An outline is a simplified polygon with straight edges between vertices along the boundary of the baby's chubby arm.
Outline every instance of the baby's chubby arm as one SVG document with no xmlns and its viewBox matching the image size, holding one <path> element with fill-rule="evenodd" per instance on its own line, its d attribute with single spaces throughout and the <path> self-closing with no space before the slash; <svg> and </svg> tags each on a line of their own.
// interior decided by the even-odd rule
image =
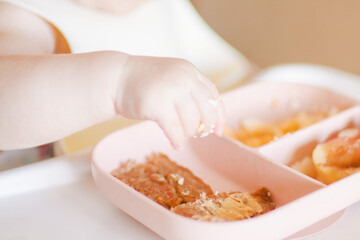
<svg viewBox="0 0 360 240">
<path fill-rule="evenodd" d="M 90 54 L 68 55 L 49 54 L 51 55 L 6 56 L 0 57 L 0 110 L 1 114 L 0 121 L 0 150 L 30 147 L 58 140 L 75 132 L 115 116 L 116 112 L 114 105 L 115 90 L 119 79 L 120 71 L 126 57 L 122 54 L 110 52 L 99 52 Z"/>
<path fill-rule="evenodd" d="M 0 148 L 7 149 L 30 147 L 60 139 L 82 129 L 111 118 L 118 114 L 135 119 L 148 119 L 156 121 L 167 135 L 174 147 L 179 147 L 185 142 L 187 137 L 194 135 L 200 123 L 204 124 L 206 129 L 214 129 L 216 133 L 221 133 L 224 117 L 222 101 L 214 102 L 219 96 L 213 84 L 188 62 L 178 59 L 134 56 L 112 51 L 82 54 L 61 54 L 30 56 L 6 56 L 0 57 L 0 110 L 2 114 L 0 120 Z"/>
<path fill-rule="evenodd" d="M 156 121 L 163 130 L 174 147 L 178 148 L 185 142 L 187 138 L 195 134 L 200 123 L 204 124 L 205 129 L 221 133 L 224 122 L 224 109 L 217 91 L 211 81 L 203 75 L 191 64 L 181 59 L 134 56 L 114 51 L 107 51 L 79 54 L 51 54 L 51 50 L 54 46 L 45 26 L 41 27 L 39 22 L 34 24 L 39 24 L 39 29 L 45 33 L 43 38 L 35 38 L 15 26 L 15 31 L 0 27 L 1 34 L 0 43 L 0 108 L 1 115 L 0 122 L 0 150 L 31 147 L 60 139 L 82 129 L 109 119 L 118 114 L 135 119 L 147 119 Z M 23 44 L 28 40 L 32 43 Z M 16 36 L 22 36 L 21 41 Z"/>
</svg>

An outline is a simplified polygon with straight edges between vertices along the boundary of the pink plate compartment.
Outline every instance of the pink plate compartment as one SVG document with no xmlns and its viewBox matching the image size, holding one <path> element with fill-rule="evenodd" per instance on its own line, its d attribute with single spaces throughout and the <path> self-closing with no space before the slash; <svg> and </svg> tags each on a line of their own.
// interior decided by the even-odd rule
<svg viewBox="0 0 360 240">
<path fill-rule="evenodd" d="M 228 124 L 234 127 L 238 124 L 242 117 L 255 116 L 270 121 L 276 121 L 291 115 L 296 111 L 318 108 L 336 107 L 340 110 L 347 110 L 319 123 L 259 148 L 251 148 L 225 136 L 221 137 L 211 136 L 204 138 L 191 139 L 181 151 L 174 150 L 161 130 L 155 123 L 146 121 L 117 131 L 105 137 L 95 146 L 92 156 L 92 171 L 95 182 L 104 195 L 115 205 L 166 239 L 289 239 L 300 238 L 320 231 L 330 226 L 342 216 L 345 208 L 359 200 L 360 194 L 350 190 L 360 188 L 360 175 L 356 174 L 333 184 L 327 186 L 286 166 L 299 148 L 314 141 L 321 141 L 334 132 L 349 124 L 359 124 L 359 119 L 355 117 L 360 107 L 354 107 L 357 103 L 353 100 L 332 92 L 316 87 L 294 84 L 262 84 L 258 83 L 243 87 L 223 95 L 227 113 Z M 145 157 L 157 152 L 164 153 L 179 164 L 188 168 L 217 191 L 253 191 L 262 186 L 268 188 L 272 194 L 276 205 L 276 209 L 260 216 L 245 220 L 229 222 L 204 222 L 180 216 L 168 210 L 125 184 L 109 174 L 122 162 L 132 158 L 142 163 Z"/>
</svg>

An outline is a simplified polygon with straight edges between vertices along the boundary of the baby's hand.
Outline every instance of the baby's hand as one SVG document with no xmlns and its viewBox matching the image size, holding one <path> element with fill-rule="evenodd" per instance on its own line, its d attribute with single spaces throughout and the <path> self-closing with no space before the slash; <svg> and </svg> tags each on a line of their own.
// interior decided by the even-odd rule
<svg viewBox="0 0 360 240">
<path fill-rule="evenodd" d="M 221 134 L 223 129 L 224 121 L 224 107 L 214 84 L 190 63 L 184 60 L 172 58 L 162 58 L 135 56 L 130 56 L 128 60 L 125 64 L 123 73 L 119 82 L 115 104 L 118 112 L 122 115 L 128 118 L 139 119 L 147 119 L 156 121 L 166 134 L 174 148 L 178 149 L 182 146 L 188 137 L 195 136 L 205 136 L 209 133 Z"/>
</svg>

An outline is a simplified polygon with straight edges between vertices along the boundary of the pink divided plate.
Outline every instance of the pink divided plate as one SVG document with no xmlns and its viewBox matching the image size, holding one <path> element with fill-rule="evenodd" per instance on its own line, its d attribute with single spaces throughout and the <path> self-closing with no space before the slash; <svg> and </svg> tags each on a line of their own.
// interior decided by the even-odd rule
<svg viewBox="0 0 360 240">
<path fill-rule="evenodd" d="M 275 147 L 275 142 L 261 148 L 250 148 L 230 138 L 211 136 L 204 138 L 190 140 L 182 151 L 173 150 L 160 128 L 154 122 L 144 122 L 110 134 L 100 141 L 93 150 L 92 161 L 92 170 L 94 179 L 98 187 L 112 203 L 166 239 L 269 239 L 300 238 L 327 228 L 341 217 L 345 208 L 359 200 L 360 193 L 354 191 L 360 187 L 360 174 L 356 174 L 327 186 L 290 168 L 285 165 L 291 158 L 299 145 L 289 146 L 286 141 L 278 140 L 279 148 Z M 175 214 L 125 184 L 110 174 L 120 163 L 129 159 L 136 159 L 139 163 L 154 152 L 164 153 L 179 164 L 188 168 L 217 191 L 246 191 L 251 192 L 262 186 L 270 189 L 277 208 L 265 214 L 246 220 L 227 222 L 207 222 L 195 220 Z M 274 121 L 286 116 L 287 107 L 300 109 L 309 103 L 313 106 L 336 106 L 341 110 L 355 106 L 355 101 L 318 88 L 288 84 L 255 84 L 230 92 L 223 96 L 228 114 L 228 124 L 237 124 L 243 116 L 256 116 L 255 108 L 267 119 Z M 344 116 L 349 111 L 358 111 L 355 107 L 299 132 L 300 137 L 296 137 L 295 133 L 285 138 L 293 138 L 301 143 L 316 134 L 312 132 L 324 132 L 326 126 L 319 127 L 336 117 L 351 118 Z M 282 158 L 280 145 L 286 146 L 287 150 Z M 318 101 L 309 100 L 312 92 Z M 339 98 L 331 101 L 328 96 L 336 96 Z M 277 113 L 275 117 L 270 113 L 273 109 Z M 272 109 L 266 114 L 265 108 Z M 252 114 L 245 114 L 248 110 Z M 335 121 L 331 126 L 339 122 Z M 307 136 L 304 132 L 310 132 Z"/>
</svg>

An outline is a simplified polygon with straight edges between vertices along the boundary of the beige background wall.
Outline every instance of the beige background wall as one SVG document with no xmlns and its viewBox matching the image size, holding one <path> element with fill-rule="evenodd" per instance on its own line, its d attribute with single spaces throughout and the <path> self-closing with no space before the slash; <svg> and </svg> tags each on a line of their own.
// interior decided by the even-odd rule
<svg viewBox="0 0 360 240">
<path fill-rule="evenodd" d="M 251 60 L 260 66 L 265 67 L 276 64 L 294 62 L 306 62 L 326 65 L 342 69 L 353 73 L 360 74 L 360 0 L 354 0 L 192 0 L 194 5 L 203 17 L 215 31 L 231 44 L 238 49 Z"/>
</svg>

